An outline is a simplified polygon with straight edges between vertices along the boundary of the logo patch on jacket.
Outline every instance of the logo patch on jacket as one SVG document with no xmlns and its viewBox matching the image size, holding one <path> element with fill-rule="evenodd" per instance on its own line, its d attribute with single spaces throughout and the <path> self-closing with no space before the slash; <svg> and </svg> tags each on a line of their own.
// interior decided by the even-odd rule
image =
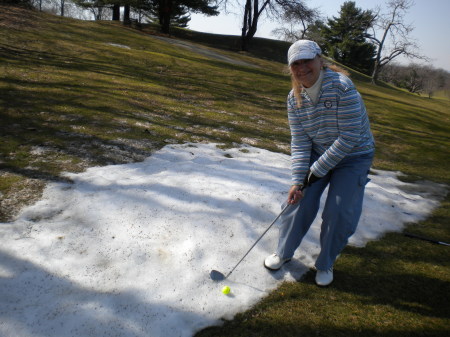
<svg viewBox="0 0 450 337">
<path fill-rule="evenodd" d="M 328 109 L 330 109 L 332 106 L 332 101 L 328 100 L 324 101 L 324 107 Z"/>
</svg>

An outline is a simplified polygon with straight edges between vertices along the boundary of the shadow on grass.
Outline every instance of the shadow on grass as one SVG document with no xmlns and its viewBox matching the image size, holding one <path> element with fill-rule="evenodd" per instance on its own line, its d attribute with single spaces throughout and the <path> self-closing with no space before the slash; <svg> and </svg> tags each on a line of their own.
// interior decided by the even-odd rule
<svg viewBox="0 0 450 337">
<path fill-rule="evenodd" d="M 211 118 L 213 107 L 208 107 L 209 99 L 219 104 L 239 98 L 240 102 L 263 108 L 275 104 L 271 100 L 262 98 L 240 86 L 224 84 L 214 78 L 210 79 L 209 85 L 215 87 L 215 97 L 194 95 L 179 97 L 188 85 L 199 85 L 199 80 L 195 81 L 186 74 L 180 75 L 162 73 L 140 66 L 114 64 L 104 60 L 100 61 L 31 50 L 0 44 L 0 56 L 13 63 L 39 65 L 69 72 L 73 78 L 46 79 L 37 86 L 34 79 L 6 76 L 1 80 L 5 85 L 0 91 L 0 97 L 3 107 L 0 111 L 1 129 L 5 142 L 0 147 L 4 158 L 1 169 L 27 176 L 55 180 L 57 173 L 43 172 L 24 168 L 29 164 L 24 161 L 10 160 L 9 154 L 18 151 L 28 151 L 31 146 L 43 146 L 82 160 L 89 161 L 95 165 L 121 163 L 144 159 L 153 150 L 164 146 L 168 138 L 170 142 L 181 142 L 199 139 L 215 142 L 233 143 L 243 137 L 260 139 L 263 135 L 260 129 L 247 127 L 254 116 L 245 111 L 238 118 L 245 121 L 248 125 L 236 124 L 236 118 L 219 114 L 220 119 Z M 135 80 L 136 86 L 127 88 L 129 95 L 122 94 L 123 88 L 108 82 L 115 77 Z M 265 140 L 287 141 L 287 129 L 283 135 L 275 129 L 263 136 Z M 220 130 L 220 128 L 229 128 L 233 133 L 206 133 L 205 130 Z M 103 76 L 93 81 L 84 79 L 91 73 Z M 148 124 L 157 132 L 147 130 L 135 124 Z M 146 87 L 145 83 L 159 84 L 160 88 Z M 254 70 L 230 66 L 236 70 L 256 72 Z M 213 65 L 220 65 L 215 61 L 209 61 Z M 166 103 L 168 99 L 173 101 L 173 105 Z M 132 144 L 142 142 L 138 147 Z M 182 111 L 181 106 L 185 106 L 186 111 Z M 266 123 L 271 123 L 268 115 Z M 127 120 L 126 126 L 122 120 Z"/>
<path fill-rule="evenodd" d="M 282 324 L 278 324 L 271 321 L 263 321 L 259 322 L 257 327 L 250 325 L 237 329 L 231 329 L 227 332 L 223 333 L 217 328 L 208 328 L 195 335 L 195 337 L 215 336 L 234 337 L 310 337 L 314 336 L 329 337 L 354 337 L 358 336 L 365 337 L 422 337 L 426 336 L 443 337 L 448 337 L 448 330 L 444 329 L 434 328 L 424 330 L 394 328 L 388 329 L 382 329 L 373 328 L 369 329 L 356 326 L 338 327 L 332 324 L 324 324 L 316 325 L 308 324 L 302 316 L 296 317 L 296 322 L 286 322 Z"/>
<path fill-rule="evenodd" d="M 389 233 L 382 241 L 372 242 L 364 248 L 346 247 L 335 267 L 335 280 L 329 287 L 320 288 L 315 285 L 315 272 L 309 271 L 299 283 L 286 283 L 253 308 L 230 321 L 226 321 L 222 327 L 211 327 L 199 332 L 195 337 L 216 336 L 308 336 L 387 336 L 391 337 L 428 336 L 448 336 L 449 330 L 447 322 L 450 316 L 450 283 L 448 279 L 450 247 L 434 245 L 427 242 L 415 242 L 399 233 Z"/>
</svg>

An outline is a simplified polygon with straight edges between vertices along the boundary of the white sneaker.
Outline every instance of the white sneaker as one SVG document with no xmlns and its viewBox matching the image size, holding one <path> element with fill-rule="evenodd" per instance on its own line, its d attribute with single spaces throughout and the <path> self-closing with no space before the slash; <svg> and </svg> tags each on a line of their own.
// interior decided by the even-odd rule
<svg viewBox="0 0 450 337">
<path fill-rule="evenodd" d="M 274 270 L 274 271 L 280 269 L 283 265 L 291 260 L 291 258 L 283 259 L 282 259 L 276 254 L 272 254 L 265 259 L 264 264 L 264 265 L 267 269 Z"/>
<path fill-rule="evenodd" d="M 324 271 L 318 270 L 317 271 L 315 279 L 316 284 L 320 286 L 327 286 L 332 283 L 333 279 L 333 267 L 332 267 L 327 270 Z"/>
</svg>

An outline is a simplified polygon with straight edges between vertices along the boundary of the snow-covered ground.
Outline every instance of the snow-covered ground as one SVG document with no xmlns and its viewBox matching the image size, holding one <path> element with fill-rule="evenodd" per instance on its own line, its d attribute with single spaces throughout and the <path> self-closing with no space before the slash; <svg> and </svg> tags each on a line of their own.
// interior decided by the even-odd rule
<svg viewBox="0 0 450 337">
<path fill-rule="evenodd" d="M 248 146 L 223 150 L 212 144 L 168 145 L 141 163 L 90 168 L 83 174 L 67 174 L 74 184 L 56 183 L 49 184 L 41 201 L 25 209 L 14 223 L 0 223 L 0 336 L 5 337 L 32 337 L 190 336 L 206 326 L 220 324 L 222 318 L 229 318 L 253 305 L 284 280 L 297 280 L 312 266 L 318 253 L 319 221 L 314 223 L 293 261 L 274 274 L 268 272 L 263 266 L 264 257 L 274 251 L 277 239 L 277 224 L 271 229 L 227 280 L 217 283 L 208 278 L 212 268 L 227 273 L 239 260 L 278 214 L 290 182 L 290 165 L 289 156 Z M 351 245 L 362 246 L 369 240 L 378 239 L 385 231 L 399 231 L 405 223 L 422 219 L 438 204 L 434 197 L 444 190 L 440 185 L 415 185 L 399 182 L 395 173 L 377 171 L 367 186 L 364 212 L 357 232 L 351 239 Z M 230 295 L 222 295 L 221 288 L 225 285 L 232 287 Z"/>
</svg>

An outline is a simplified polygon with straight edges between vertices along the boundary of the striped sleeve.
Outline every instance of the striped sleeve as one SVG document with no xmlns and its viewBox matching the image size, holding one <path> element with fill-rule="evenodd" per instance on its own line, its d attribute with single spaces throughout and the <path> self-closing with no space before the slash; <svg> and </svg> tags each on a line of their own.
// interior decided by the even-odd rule
<svg viewBox="0 0 450 337">
<path fill-rule="evenodd" d="M 311 167 L 311 170 L 316 176 L 321 177 L 325 175 L 341 161 L 346 156 L 351 153 L 353 148 L 360 142 L 361 136 L 361 129 L 362 119 L 365 112 L 365 108 L 360 95 L 354 86 L 342 90 L 337 113 L 337 123 L 339 135 L 332 144 Z"/>
<path fill-rule="evenodd" d="M 294 105 L 296 104 L 295 99 L 291 93 L 288 98 L 287 107 L 288 105 L 288 118 L 291 134 L 291 160 L 292 182 L 293 185 L 303 184 L 304 178 L 309 167 L 312 145 L 312 141 L 304 130 L 298 115 L 296 114 Z"/>
</svg>

